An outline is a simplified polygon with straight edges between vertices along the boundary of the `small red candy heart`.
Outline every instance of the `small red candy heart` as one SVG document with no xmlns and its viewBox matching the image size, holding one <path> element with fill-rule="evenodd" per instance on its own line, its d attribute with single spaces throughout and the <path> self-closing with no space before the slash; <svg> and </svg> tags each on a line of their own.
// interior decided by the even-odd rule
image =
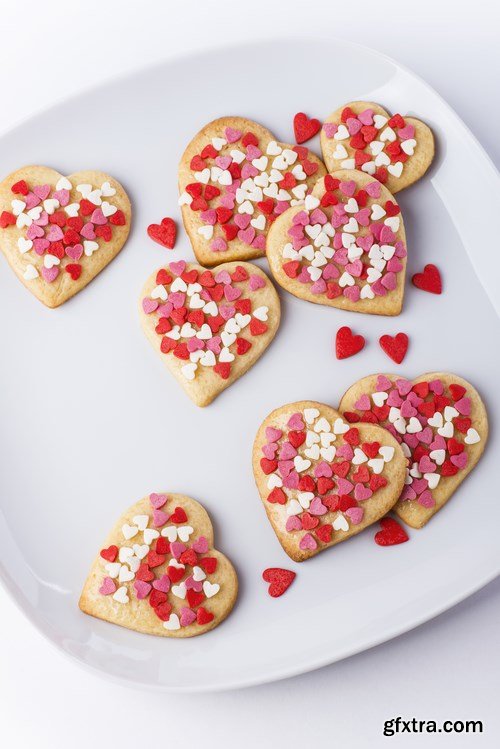
<svg viewBox="0 0 500 749">
<path fill-rule="evenodd" d="M 210 623 L 214 618 L 214 614 L 208 611 L 204 608 L 200 606 L 197 610 L 196 614 L 197 616 L 197 623 L 201 625 Z"/>
<path fill-rule="evenodd" d="M 25 196 L 28 194 L 29 190 L 28 186 L 25 180 L 21 180 L 12 185 L 11 190 L 14 194 L 21 194 Z"/>
<path fill-rule="evenodd" d="M 3 211 L 0 217 L 0 228 L 5 228 L 10 225 L 16 225 L 16 217 L 11 213 L 7 211 Z"/>
<path fill-rule="evenodd" d="M 360 335 L 353 335 L 352 330 L 347 326 L 343 326 L 337 331 L 336 338 L 336 342 L 335 346 L 337 359 L 344 359 L 354 355 L 361 351 L 365 345 L 365 338 Z"/>
<path fill-rule="evenodd" d="M 185 510 L 181 507 L 176 507 L 173 514 L 169 517 L 170 522 L 177 524 L 183 523 L 187 522 L 188 518 Z"/>
<path fill-rule="evenodd" d="M 439 270 L 434 264 L 427 264 L 424 268 L 424 272 L 413 274 L 412 281 L 413 285 L 420 289 L 431 293 L 438 294 L 442 294 L 442 282 Z"/>
<path fill-rule="evenodd" d="M 100 556 L 104 559 L 110 562 L 114 562 L 117 556 L 118 552 L 118 548 L 116 545 L 112 545 L 107 548 L 100 550 Z"/>
<path fill-rule="evenodd" d="M 171 249 L 174 247 L 176 238 L 176 225 L 172 218 L 166 217 L 162 219 L 160 224 L 150 224 L 147 229 L 149 237 L 164 247 Z"/>
<path fill-rule="evenodd" d="M 262 577 L 266 582 L 270 583 L 268 590 L 269 595 L 272 597 L 280 597 L 290 586 L 296 577 L 296 573 L 292 571 L 280 568 L 267 568 L 262 572 Z"/>
<path fill-rule="evenodd" d="M 65 266 L 65 271 L 68 272 L 72 279 L 72 280 L 77 281 L 80 276 L 82 272 L 82 266 L 79 264 L 74 264 L 72 263 Z"/>
<path fill-rule="evenodd" d="M 405 333 L 399 332 L 396 336 L 384 335 L 380 337 L 379 342 L 382 349 L 393 361 L 399 364 L 403 361 L 407 351 L 409 343 L 409 338 Z"/>
<path fill-rule="evenodd" d="M 312 118 L 308 118 L 306 114 L 301 111 L 294 116 L 293 124 L 296 142 L 299 144 L 305 142 L 315 136 L 321 128 L 321 123 L 318 119 Z"/>
<path fill-rule="evenodd" d="M 376 533 L 374 539 L 377 544 L 383 546 L 389 546 L 403 543 L 409 540 L 409 537 L 401 525 L 394 519 L 387 517 L 381 520 L 380 523 L 382 529 Z"/>
</svg>

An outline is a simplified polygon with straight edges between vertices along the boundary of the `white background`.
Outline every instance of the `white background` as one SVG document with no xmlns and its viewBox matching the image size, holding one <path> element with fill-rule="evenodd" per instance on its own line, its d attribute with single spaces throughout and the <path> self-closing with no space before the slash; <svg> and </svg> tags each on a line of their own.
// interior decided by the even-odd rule
<svg viewBox="0 0 500 749">
<path fill-rule="evenodd" d="M 57 652 L 28 624 L 1 588 L 0 689 L 0 715 L 4 745 L 11 749 L 29 746 L 59 749 L 69 740 L 73 749 L 88 746 L 138 747 L 143 742 L 179 747 L 184 740 L 197 747 L 303 747 L 321 741 L 325 747 L 406 746 L 497 746 L 500 730 L 497 702 L 500 666 L 499 634 L 500 590 L 499 580 L 437 619 L 392 642 L 318 672 L 281 683 L 232 693 L 192 696 L 158 695 L 111 684 L 83 671 Z M 499 31 L 500 13 L 489 3 L 463 4 L 422 0 L 418 3 L 393 2 L 313 0 L 272 4 L 269 0 L 182 2 L 121 2 L 114 0 L 25 0 L 13 3 L 0 0 L 0 130 L 6 129 L 43 106 L 120 73 L 194 49 L 253 39 L 290 35 L 313 37 L 316 29 L 371 46 L 398 59 L 426 79 L 448 100 L 482 143 L 496 165 L 500 165 L 498 74 L 500 68 Z M 382 736 L 383 720 L 399 715 L 424 719 L 482 719 L 486 730 L 482 737 L 412 736 L 407 733 L 391 740 Z M 297 66 L 310 65 L 313 76 L 313 61 L 297 59 Z M 279 60 L 269 60 L 270 68 L 279 69 Z"/>
</svg>

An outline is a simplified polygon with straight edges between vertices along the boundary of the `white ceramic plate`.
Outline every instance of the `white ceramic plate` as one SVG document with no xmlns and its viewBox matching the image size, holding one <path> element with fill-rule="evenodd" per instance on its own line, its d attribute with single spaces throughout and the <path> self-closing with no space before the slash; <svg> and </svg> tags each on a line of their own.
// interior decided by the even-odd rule
<svg viewBox="0 0 500 749">
<path fill-rule="evenodd" d="M 393 61 L 356 45 L 320 40 L 313 42 L 281 42 L 187 57 L 123 79 L 75 98 L 37 116 L 0 138 L 0 163 L 3 174 L 28 163 L 44 163 L 66 173 L 83 168 L 99 168 L 117 177 L 127 187 L 135 208 L 133 233 L 123 252 L 89 287 L 57 311 L 46 309 L 23 288 L 2 259 L 0 272 L 2 365 L 0 571 L 9 591 L 37 628 L 62 650 L 98 672 L 138 685 L 177 691 L 213 690 L 270 681 L 317 668 L 396 636 L 452 606 L 499 574 L 500 506 L 494 483 L 498 452 L 498 355 L 499 255 L 493 241 L 480 231 L 481 215 L 498 210 L 499 184 L 495 169 L 465 126 L 432 89 Z M 408 286 L 403 314 L 395 320 L 363 316 L 308 304 L 283 293 L 283 324 L 273 345 L 257 365 L 204 411 L 191 404 L 142 335 L 136 309 L 138 292 L 151 270 L 176 257 L 191 258 L 190 244 L 182 231 L 174 254 L 150 242 L 145 226 L 167 214 L 178 217 L 176 167 L 185 144 L 204 123 L 223 114 L 245 115 L 265 124 L 282 140 L 292 139 L 292 118 L 297 109 L 322 118 L 346 100 L 375 99 L 390 110 L 418 115 L 432 126 L 438 142 L 437 159 L 425 179 L 399 196 L 408 233 L 409 275 L 435 261 L 444 273 L 444 294 L 438 298 Z M 383 549 L 373 542 L 373 529 L 299 566 L 287 559 L 266 519 L 251 473 L 251 445 L 259 423 L 275 406 L 309 397 L 335 405 L 349 383 L 370 372 L 395 370 L 376 343 L 381 333 L 408 332 L 412 343 L 400 373 L 409 377 L 431 370 L 451 370 L 471 380 L 486 400 L 493 428 L 489 446 L 481 462 L 446 508 L 422 531 L 411 531 L 410 543 Z M 238 605 L 225 623 L 208 635 L 183 641 L 142 636 L 81 614 L 76 602 L 91 561 L 120 512 L 149 491 L 181 491 L 203 502 L 214 519 L 217 545 L 235 562 L 242 583 Z M 331 348 L 336 328 L 346 323 L 365 335 L 370 343 L 360 355 L 338 363 Z M 261 578 L 262 569 L 275 564 L 298 570 L 297 581 L 282 599 L 271 599 Z M 271 59 L 294 74 L 281 78 L 279 96 L 266 73 Z M 314 58 L 316 78 L 299 62 Z M 240 80 L 256 81 L 248 98 Z M 464 191 L 464 173 L 474 190 Z"/>
</svg>

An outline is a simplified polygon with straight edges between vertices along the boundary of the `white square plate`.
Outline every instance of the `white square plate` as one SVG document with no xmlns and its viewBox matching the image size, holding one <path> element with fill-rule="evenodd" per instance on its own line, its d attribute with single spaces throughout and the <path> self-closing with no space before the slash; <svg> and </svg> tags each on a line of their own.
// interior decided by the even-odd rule
<svg viewBox="0 0 500 749">
<path fill-rule="evenodd" d="M 111 173 L 127 187 L 135 208 L 133 233 L 121 254 L 87 289 L 58 310 L 48 310 L 29 294 L 2 261 L 0 280 L 3 366 L 0 371 L 2 400 L 0 520 L 0 572 L 10 592 L 35 625 L 60 648 L 96 671 L 138 685 L 177 691 L 211 690 L 265 682 L 316 668 L 394 637 L 453 605 L 498 575 L 500 510 L 495 481 L 497 467 L 499 254 L 488 221 L 500 211 L 498 173 L 465 126 L 432 89 L 393 61 L 359 46 L 319 39 L 314 42 L 282 41 L 191 56 L 132 75 L 67 101 L 35 117 L 0 138 L 0 162 L 3 174 L 28 163 L 42 163 L 66 173 L 92 167 Z M 403 313 L 398 319 L 364 316 L 309 304 L 282 293 L 283 323 L 274 343 L 253 369 L 203 411 L 188 400 L 141 333 L 136 306 L 141 284 L 154 269 L 176 257 L 191 258 L 190 244 L 182 231 L 173 254 L 151 243 L 145 227 L 166 215 L 178 218 L 176 167 L 187 141 L 210 119 L 227 114 L 245 115 L 269 127 L 280 140 L 292 140 L 292 117 L 298 109 L 321 118 L 351 99 L 376 100 L 389 110 L 418 115 L 434 129 L 438 146 L 436 161 L 423 181 L 399 195 L 408 235 L 409 276 L 434 261 L 442 271 L 445 293 L 437 297 L 408 286 Z M 335 405 L 351 382 L 369 373 L 395 370 L 376 342 L 380 334 L 407 331 L 411 348 L 399 372 L 409 378 L 430 370 L 454 371 L 473 382 L 487 403 L 493 429 L 485 457 L 443 511 L 404 545 L 382 549 L 373 542 L 374 528 L 300 566 L 287 559 L 265 517 L 251 473 L 251 445 L 260 422 L 274 407 L 298 399 L 315 399 Z M 240 601 L 226 622 L 210 634 L 187 641 L 142 636 L 81 614 L 76 604 L 87 570 L 106 533 L 124 509 L 150 491 L 181 491 L 203 502 L 214 520 L 217 546 L 235 562 L 241 582 Z M 366 336 L 370 344 L 354 358 L 338 363 L 332 349 L 335 330 L 346 323 Z M 260 572 L 275 565 L 297 570 L 297 581 L 282 599 L 269 599 Z M 274 77 L 274 63 L 294 75 Z"/>
</svg>

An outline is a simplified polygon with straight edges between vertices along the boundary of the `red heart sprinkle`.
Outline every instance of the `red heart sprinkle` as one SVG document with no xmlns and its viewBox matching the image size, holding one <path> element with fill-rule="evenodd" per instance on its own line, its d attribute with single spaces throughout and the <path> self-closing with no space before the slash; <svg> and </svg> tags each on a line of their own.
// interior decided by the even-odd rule
<svg viewBox="0 0 500 749">
<path fill-rule="evenodd" d="M 74 281 L 78 280 L 82 272 L 82 266 L 79 264 L 74 264 L 72 263 L 65 266 L 65 271 L 68 272 L 72 279 Z"/>
<path fill-rule="evenodd" d="M 199 565 L 204 569 L 207 574 L 211 574 L 215 572 L 218 562 L 217 558 L 211 557 L 204 557 L 199 560 Z"/>
<path fill-rule="evenodd" d="M 246 147 L 249 145 L 259 146 L 258 145 L 259 142 L 256 136 L 251 132 L 246 132 L 242 139 L 242 145 Z"/>
<path fill-rule="evenodd" d="M 126 224 L 126 219 L 124 214 L 122 210 L 117 210 L 116 212 L 109 217 L 109 222 L 114 225 L 117 226 L 122 226 Z"/>
<path fill-rule="evenodd" d="M 118 552 L 118 548 L 116 545 L 112 545 L 107 548 L 100 550 L 100 556 L 104 559 L 110 562 L 114 562 L 117 556 Z"/>
<path fill-rule="evenodd" d="M 360 438 L 358 429 L 352 426 L 344 435 L 344 440 L 352 446 L 358 446 L 360 443 Z"/>
<path fill-rule="evenodd" d="M 201 152 L 201 156 L 203 159 L 212 158 L 216 158 L 218 154 L 217 150 L 215 148 L 212 144 L 207 144 L 209 145 L 205 146 Z"/>
<path fill-rule="evenodd" d="M 184 523 L 188 521 L 188 517 L 185 511 L 182 507 L 177 506 L 174 511 L 174 512 L 170 517 L 170 522 L 177 524 Z"/>
<path fill-rule="evenodd" d="M 204 608 L 200 606 L 197 610 L 196 614 L 197 616 L 197 623 L 201 625 L 207 624 L 211 622 L 214 618 L 214 614 L 208 611 Z"/>
<path fill-rule="evenodd" d="M 155 579 L 155 575 L 150 569 L 148 565 L 144 563 L 141 563 L 136 573 L 136 578 L 143 581 L 148 582 Z"/>
<path fill-rule="evenodd" d="M 252 318 L 251 322 L 249 327 L 251 335 L 256 336 L 260 335 L 264 333 L 268 330 L 268 326 L 262 321 L 256 318 Z"/>
<path fill-rule="evenodd" d="M 12 185 L 11 190 L 14 194 L 21 194 L 25 196 L 28 194 L 29 190 L 28 186 L 25 180 L 21 180 Z"/>
<path fill-rule="evenodd" d="M 333 532 L 333 528 L 331 524 L 325 524 L 320 526 L 320 527 L 316 529 L 315 534 L 323 543 L 329 543 L 331 540 Z"/>
<path fill-rule="evenodd" d="M 460 385 L 454 383 L 449 385 L 449 390 L 451 395 L 454 401 L 460 400 L 466 393 L 466 388 Z"/>
<path fill-rule="evenodd" d="M 155 550 L 157 554 L 168 554 L 170 551 L 170 542 L 164 537 L 159 537 L 156 541 Z"/>
<path fill-rule="evenodd" d="M 198 592 L 192 589 L 187 590 L 187 597 L 188 603 L 191 608 L 195 608 L 197 606 L 204 600 L 204 595 L 202 592 Z"/>
<path fill-rule="evenodd" d="M 393 361 L 399 364 L 402 362 L 407 352 L 409 341 L 408 337 L 405 333 L 399 332 L 396 336 L 384 335 L 380 337 L 379 342 L 382 349 Z"/>
<path fill-rule="evenodd" d="M 412 280 L 413 285 L 420 289 L 431 293 L 438 294 L 442 294 L 442 282 L 440 273 L 437 267 L 433 264 L 426 264 L 423 272 L 414 274 Z"/>
<path fill-rule="evenodd" d="M 148 601 L 150 605 L 154 608 L 158 607 L 161 604 L 167 602 L 167 594 L 164 592 L 153 588 L 149 597 Z"/>
<path fill-rule="evenodd" d="M 192 566 L 197 565 L 197 556 L 196 552 L 192 549 L 188 549 L 182 553 L 179 560 L 182 564 L 186 564 Z"/>
<path fill-rule="evenodd" d="M 225 380 L 229 378 L 230 374 L 230 364 L 225 362 L 218 362 L 213 368 L 214 372 L 220 375 L 221 378 Z"/>
<path fill-rule="evenodd" d="M 315 136 L 321 128 L 321 123 L 318 119 L 312 118 L 308 118 L 306 114 L 301 111 L 294 116 L 293 124 L 296 142 L 299 144 L 305 142 Z"/>
<path fill-rule="evenodd" d="M 159 566 L 165 562 L 165 556 L 158 554 L 154 551 L 150 550 L 147 555 L 146 560 L 147 558 L 147 564 L 151 567 L 155 567 Z"/>
<path fill-rule="evenodd" d="M 287 500 L 286 496 L 282 489 L 278 487 L 274 487 L 270 493 L 267 498 L 267 501 L 274 504 L 279 504 L 284 505 Z"/>
<path fill-rule="evenodd" d="M 183 578 L 185 571 L 183 568 L 179 568 L 174 566 L 168 566 L 167 570 L 166 572 L 168 576 L 172 583 L 176 583 Z"/>
<path fill-rule="evenodd" d="M 156 615 L 163 621 L 168 621 L 172 608 L 171 604 L 166 601 L 164 601 L 154 608 Z"/>
<path fill-rule="evenodd" d="M 409 540 L 409 537 L 401 525 L 394 519 L 387 517 L 381 520 L 380 523 L 382 529 L 376 533 L 374 539 L 377 544 L 383 546 L 389 546 L 403 543 Z"/>
<path fill-rule="evenodd" d="M 353 335 L 351 328 L 347 326 L 343 326 L 337 331 L 335 348 L 337 359 L 344 359 L 354 355 L 361 351 L 365 345 L 365 338 L 360 335 Z"/>
<path fill-rule="evenodd" d="M 173 248 L 175 244 L 177 230 L 175 222 L 169 216 L 162 219 L 160 224 L 150 224 L 147 229 L 148 236 L 161 245 L 169 249 Z"/>
<path fill-rule="evenodd" d="M 292 571 L 280 568 L 268 568 L 263 571 L 262 576 L 263 580 L 270 583 L 268 590 L 269 595 L 272 597 L 280 597 L 290 586 L 296 577 L 296 573 Z"/>
<path fill-rule="evenodd" d="M 250 342 L 243 338 L 237 338 L 236 341 L 237 353 L 238 355 L 242 355 L 249 351 L 252 346 L 251 342 Z"/>
<path fill-rule="evenodd" d="M 379 475 L 373 474 L 370 479 L 370 489 L 374 492 L 381 488 L 385 487 L 387 484 L 387 479 L 384 477 Z"/>
<path fill-rule="evenodd" d="M 95 232 L 96 236 L 102 238 L 107 242 L 111 241 L 112 237 L 112 229 L 110 225 L 100 225 L 95 227 Z"/>
<path fill-rule="evenodd" d="M 7 226 L 16 224 L 16 217 L 11 213 L 7 211 L 3 211 L 0 216 L 0 228 L 6 228 Z"/>
</svg>

